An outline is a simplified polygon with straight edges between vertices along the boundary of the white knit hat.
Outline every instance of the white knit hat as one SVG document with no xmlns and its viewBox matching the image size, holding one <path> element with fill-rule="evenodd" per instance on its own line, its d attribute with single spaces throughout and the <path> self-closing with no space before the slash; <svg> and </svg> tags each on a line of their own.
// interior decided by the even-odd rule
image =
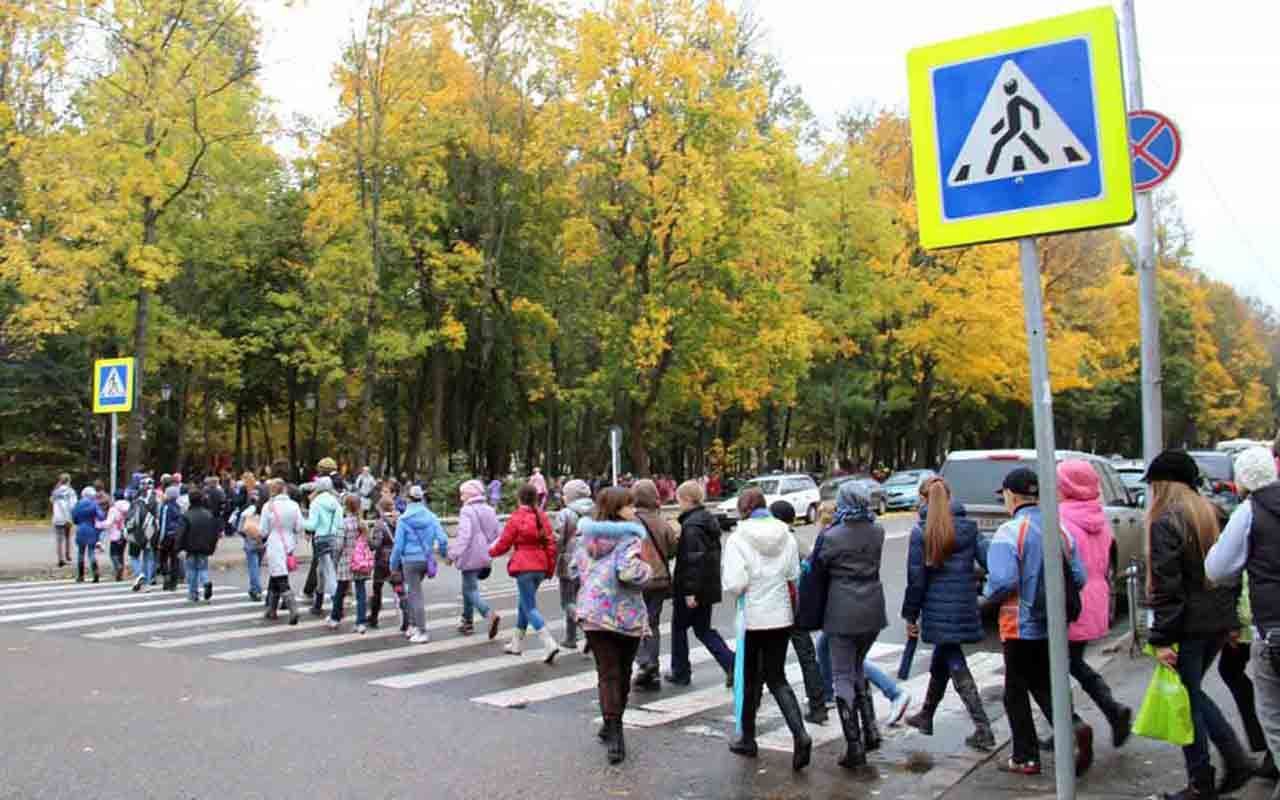
<svg viewBox="0 0 1280 800">
<path fill-rule="evenodd" d="M 1241 452 L 1235 459 L 1235 469 L 1237 482 L 1245 491 L 1254 492 L 1272 483 L 1277 481 L 1278 475 L 1276 461 L 1269 449 L 1262 447 L 1251 447 Z"/>
</svg>

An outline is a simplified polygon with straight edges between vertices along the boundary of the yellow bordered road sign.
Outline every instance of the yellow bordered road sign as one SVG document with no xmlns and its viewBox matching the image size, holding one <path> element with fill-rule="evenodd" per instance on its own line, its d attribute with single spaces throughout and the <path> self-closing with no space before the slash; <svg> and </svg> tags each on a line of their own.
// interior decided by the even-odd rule
<svg viewBox="0 0 1280 800">
<path fill-rule="evenodd" d="M 915 49 L 908 54 L 911 129 L 921 245 L 929 249 L 1131 223 L 1134 216 L 1134 199 L 1122 71 L 1116 17 L 1111 7 L 1104 7 Z"/>
<path fill-rule="evenodd" d="M 95 361 L 93 371 L 93 413 L 122 413 L 131 411 L 133 407 L 134 392 L 135 358 L 115 358 Z"/>
</svg>

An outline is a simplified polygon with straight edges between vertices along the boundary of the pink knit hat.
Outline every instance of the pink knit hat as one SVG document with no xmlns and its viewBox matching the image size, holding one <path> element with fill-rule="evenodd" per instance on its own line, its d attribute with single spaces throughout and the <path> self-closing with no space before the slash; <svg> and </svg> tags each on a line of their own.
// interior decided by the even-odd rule
<svg viewBox="0 0 1280 800">
<path fill-rule="evenodd" d="M 1057 469 L 1058 489 L 1059 498 L 1063 500 L 1076 500 L 1085 501 L 1097 499 L 1100 495 L 1100 482 L 1097 474 L 1089 462 L 1081 459 L 1065 460 L 1059 464 Z"/>
<path fill-rule="evenodd" d="M 484 496 L 485 490 L 480 481 L 472 479 L 465 482 L 461 485 L 459 490 L 462 501 L 466 503 Z"/>
</svg>

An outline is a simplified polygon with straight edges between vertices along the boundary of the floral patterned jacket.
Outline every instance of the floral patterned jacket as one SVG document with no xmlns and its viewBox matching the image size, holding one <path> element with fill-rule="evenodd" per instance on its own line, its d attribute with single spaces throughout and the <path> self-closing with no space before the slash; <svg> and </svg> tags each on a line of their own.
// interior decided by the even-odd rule
<svg viewBox="0 0 1280 800">
<path fill-rule="evenodd" d="M 571 576 L 581 581 L 576 607 L 577 616 L 584 629 L 609 631 L 633 637 L 649 635 L 647 611 L 643 596 L 643 587 L 652 574 L 651 568 L 641 557 L 641 546 L 646 535 L 644 527 L 634 522 L 604 522 L 583 518 L 577 527 L 581 543 L 577 549 L 571 567 Z"/>
</svg>

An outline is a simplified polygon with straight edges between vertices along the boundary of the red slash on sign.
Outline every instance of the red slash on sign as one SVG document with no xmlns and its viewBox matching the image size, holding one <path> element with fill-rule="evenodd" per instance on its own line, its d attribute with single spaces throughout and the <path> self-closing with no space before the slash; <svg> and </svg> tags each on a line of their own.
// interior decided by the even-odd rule
<svg viewBox="0 0 1280 800">
<path fill-rule="evenodd" d="M 1133 163 L 1134 190 L 1140 192 L 1149 191 L 1169 177 L 1176 167 L 1181 155 L 1181 137 L 1175 125 L 1165 116 L 1157 112 L 1146 110 L 1138 110 L 1129 113 L 1129 130 Z"/>
</svg>

